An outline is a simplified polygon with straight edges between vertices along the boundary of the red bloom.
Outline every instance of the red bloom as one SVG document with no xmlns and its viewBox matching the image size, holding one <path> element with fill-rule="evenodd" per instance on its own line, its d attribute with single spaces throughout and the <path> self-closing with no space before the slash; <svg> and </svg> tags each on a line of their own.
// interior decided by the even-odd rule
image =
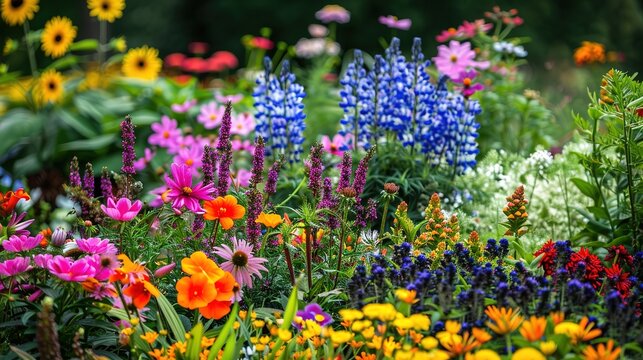
<svg viewBox="0 0 643 360">
<path fill-rule="evenodd" d="M 196 58 L 189 58 L 185 59 L 182 63 L 182 69 L 187 72 L 197 73 L 201 73 L 206 72 L 208 67 L 207 62 L 207 61 L 201 58 L 200 58 L 194 57 Z"/>
<path fill-rule="evenodd" d="M 586 267 L 585 273 L 583 277 L 584 281 L 590 282 L 595 289 L 601 288 L 601 278 L 600 280 L 601 273 L 605 270 L 599 258 L 595 255 L 590 253 L 588 249 L 582 247 L 579 251 L 571 254 L 570 259 L 566 266 L 571 275 L 576 272 L 578 267 L 578 262 L 584 262 Z"/>
<path fill-rule="evenodd" d="M 234 54 L 227 51 L 219 51 L 214 53 L 211 57 L 207 59 L 208 72 L 219 72 L 227 69 L 231 69 L 238 66 L 238 61 Z"/>
<path fill-rule="evenodd" d="M 251 47 L 266 50 L 270 50 L 274 47 L 274 43 L 269 39 L 262 37 L 254 37 L 250 40 L 249 44 Z"/>
<path fill-rule="evenodd" d="M 605 269 L 606 279 L 611 286 L 617 290 L 618 290 L 622 298 L 628 297 L 630 293 L 631 283 L 629 279 L 629 273 L 623 271 L 618 264 L 615 264 L 611 267 Z"/>
<path fill-rule="evenodd" d="M 639 117 L 643 117 L 643 108 L 638 108 L 636 111 L 636 113 Z"/>
<path fill-rule="evenodd" d="M 555 266 L 556 258 L 557 254 L 554 242 L 550 239 L 539 249 L 533 255 L 537 257 L 541 254 L 544 254 L 539 263 L 539 266 L 543 268 L 546 276 L 554 275 L 555 270 Z"/>
<path fill-rule="evenodd" d="M 14 192 L 9 191 L 3 195 L 0 191 L 0 216 L 7 216 L 12 213 L 14 209 L 18 202 L 22 199 L 29 200 L 30 198 L 29 194 L 24 191 L 25 190 L 21 188 Z"/>
<path fill-rule="evenodd" d="M 183 62 L 186 58 L 187 57 L 183 54 L 179 53 L 174 53 L 167 55 L 164 60 L 164 64 L 168 67 L 175 68 L 180 68 Z"/>
<path fill-rule="evenodd" d="M 629 254 L 626 248 L 622 244 L 617 246 L 613 246 L 608 249 L 608 255 L 603 259 L 607 262 L 612 262 L 615 258 L 618 263 L 620 263 L 623 261 L 629 266 L 631 266 L 633 262 L 633 256 Z"/>
<path fill-rule="evenodd" d="M 206 53 L 209 47 L 208 43 L 202 42 L 192 42 L 188 44 L 188 48 L 189 52 L 193 54 L 202 55 Z"/>
</svg>

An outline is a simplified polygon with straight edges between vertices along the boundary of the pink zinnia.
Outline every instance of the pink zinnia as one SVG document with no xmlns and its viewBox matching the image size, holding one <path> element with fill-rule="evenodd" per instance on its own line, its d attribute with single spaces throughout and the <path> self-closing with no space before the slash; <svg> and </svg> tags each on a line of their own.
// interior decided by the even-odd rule
<svg viewBox="0 0 643 360">
<path fill-rule="evenodd" d="M 171 167 L 172 177 L 165 175 L 165 181 L 170 190 L 167 196 L 168 200 L 172 202 L 172 207 L 178 214 L 184 207 L 193 212 L 200 214 L 205 212 L 201 206 L 200 199 L 205 201 L 213 199 L 211 194 L 214 189 L 214 184 L 209 184 L 205 185 L 201 182 L 194 186 L 192 183 L 192 172 L 187 166 L 180 164 L 173 163 Z"/>
<path fill-rule="evenodd" d="M 184 165 L 190 169 L 193 175 L 198 175 L 197 169 L 201 167 L 202 165 L 203 147 L 198 145 L 195 145 L 179 150 L 177 155 L 174 157 L 173 162 L 177 164 L 181 164 Z"/>
<path fill-rule="evenodd" d="M 109 239 L 91 238 L 85 239 L 79 239 L 75 240 L 78 249 L 85 253 L 90 254 L 116 254 L 118 251 L 114 245 L 110 243 Z"/>
<path fill-rule="evenodd" d="M 350 136 L 348 135 L 345 137 L 340 134 L 336 134 L 331 141 L 330 137 L 323 135 L 322 140 L 323 150 L 330 154 L 337 156 L 342 156 L 344 152 L 340 149 L 349 142 Z"/>
<path fill-rule="evenodd" d="M 139 213 L 142 208 L 143 203 L 139 200 L 137 200 L 132 203 L 130 199 L 126 198 L 122 198 L 115 202 L 111 197 L 107 199 L 107 206 L 103 205 L 100 206 L 102 211 L 108 216 L 113 219 L 119 221 L 127 222 L 132 220 Z"/>
<path fill-rule="evenodd" d="M 177 121 L 166 116 L 162 116 L 160 123 L 158 122 L 151 124 L 151 129 L 155 132 L 148 139 L 148 143 L 152 145 L 157 145 L 163 147 L 170 147 L 176 140 L 181 135 L 181 131 L 178 127 Z"/>
<path fill-rule="evenodd" d="M 87 261 L 86 259 L 82 258 L 75 261 L 69 258 L 63 256 L 57 255 L 48 262 L 48 270 L 54 275 L 62 280 L 72 282 L 81 282 L 86 280 L 94 275 L 96 271 Z"/>
<path fill-rule="evenodd" d="M 197 117 L 197 121 L 203 125 L 207 129 L 212 129 L 218 127 L 221 123 L 222 118 L 225 111 L 225 107 L 220 105 L 214 102 L 211 102 L 201 107 L 201 111 Z"/>
<path fill-rule="evenodd" d="M 255 129 L 255 123 L 253 115 L 249 113 L 243 113 L 236 116 L 232 117 L 231 122 L 231 128 L 230 130 L 231 134 L 237 134 L 242 136 L 246 136 Z"/>
<path fill-rule="evenodd" d="M 181 104 L 172 104 L 171 107 L 172 111 L 176 113 L 185 113 L 188 111 L 197 104 L 197 100 L 195 99 L 189 99 L 191 100 L 187 100 Z"/>
<path fill-rule="evenodd" d="M 390 15 L 388 16 L 380 16 L 378 20 L 380 24 L 382 24 L 388 27 L 393 29 L 406 30 L 410 29 L 412 23 L 411 19 L 399 19 L 395 16 Z"/>
<path fill-rule="evenodd" d="M 38 234 L 37 236 L 33 237 L 26 235 L 13 235 L 8 238 L 10 239 L 3 241 L 2 245 L 5 250 L 9 252 L 18 252 L 27 251 L 32 249 L 39 245 L 42 240 L 43 236 L 42 234 Z"/>
<path fill-rule="evenodd" d="M 253 246 L 244 240 L 237 240 L 234 236 L 231 239 L 233 249 L 224 244 L 214 248 L 214 253 L 227 260 L 219 265 L 224 270 L 230 272 L 242 288 L 245 285 L 252 289 L 252 280 L 253 274 L 262 279 L 261 271 L 268 271 L 262 264 L 268 260 L 266 259 L 253 256 Z"/>
<path fill-rule="evenodd" d="M 135 170 L 140 171 L 146 168 L 149 163 L 151 162 L 155 155 L 155 152 L 149 148 L 145 148 L 144 152 L 144 156 L 138 159 L 134 162 L 134 166 Z"/>
<path fill-rule="evenodd" d="M 321 10 L 317 11 L 315 15 L 317 19 L 325 23 L 335 22 L 340 23 L 348 23 L 350 20 L 350 12 L 346 10 L 346 9 L 339 5 L 334 4 L 324 6 Z"/>
<path fill-rule="evenodd" d="M 449 46 L 443 45 L 438 46 L 438 56 L 433 58 L 437 69 L 443 74 L 452 79 L 458 77 L 460 73 L 469 69 L 470 68 L 476 68 L 485 69 L 489 67 L 489 62 L 487 61 L 479 62 L 474 60 L 476 55 L 475 51 L 471 50 L 471 44 L 468 42 L 461 43 L 453 40 L 449 42 Z"/>
<path fill-rule="evenodd" d="M 4 262 L 0 262 L 0 276 L 14 276 L 32 269 L 32 267 L 30 264 L 30 257 L 17 257 L 12 259 L 6 260 Z"/>
</svg>

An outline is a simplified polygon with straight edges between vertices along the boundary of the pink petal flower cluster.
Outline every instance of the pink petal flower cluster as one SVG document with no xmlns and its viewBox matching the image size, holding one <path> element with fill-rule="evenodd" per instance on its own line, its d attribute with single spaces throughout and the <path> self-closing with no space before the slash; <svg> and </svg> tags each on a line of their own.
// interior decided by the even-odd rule
<svg viewBox="0 0 643 360">
<path fill-rule="evenodd" d="M 207 129 L 212 129 L 220 126 L 223 115 L 225 111 L 225 107 L 214 102 L 209 102 L 201 107 L 199 115 L 197 117 L 197 121 L 203 125 Z"/>
<path fill-rule="evenodd" d="M 252 289 L 252 281 L 253 275 L 262 278 L 261 271 L 268 271 L 263 265 L 268 260 L 264 258 L 255 257 L 253 253 L 253 246 L 244 240 L 238 240 L 232 236 L 231 241 L 233 246 L 232 248 L 224 244 L 214 248 L 214 253 L 227 260 L 219 265 L 224 270 L 230 272 L 241 287 L 246 286 Z"/>
<path fill-rule="evenodd" d="M 47 261 L 47 268 L 51 274 L 62 280 L 70 282 L 81 282 L 86 280 L 91 277 L 96 273 L 96 269 L 90 264 L 86 258 L 82 258 L 75 260 L 59 255 L 58 255 Z"/>
<path fill-rule="evenodd" d="M 459 76 L 453 79 L 453 82 L 460 85 L 456 86 L 455 89 L 461 91 L 462 94 L 467 98 L 471 96 L 476 92 L 484 89 L 484 85 L 477 83 L 472 82 L 477 75 L 477 73 L 475 70 L 471 70 L 467 71 L 461 72 Z"/>
<path fill-rule="evenodd" d="M 30 263 L 31 258 L 27 257 L 18 257 L 11 259 L 0 262 L 0 276 L 5 277 L 15 276 L 24 272 L 28 271 L 32 269 Z"/>
<path fill-rule="evenodd" d="M 467 42 L 461 43 L 459 41 L 451 40 L 449 46 L 443 45 L 438 46 L 438 56 L 433 58 L 435 65 L 440 72 L 452 79 L 456 78 L 463 72 L 472 68 L 487 69 L 490 64 L 488 61 L 475 61 L 476 52 L 471 49 L 471 43 Z"/>
<path fill-rule="evenodd" d="M 10 236 L 8 240 L 5 240 L 2 244 L 5 251 L 12 252 L 19 252 L 31 250 L 39 245 L 43 238 L 43 234 L 39 234 L 34 237 L 27 235 L 14 235 Z"/>
<path fill-rule="evenodd" d="M 137 200 L 132 203 L 130 199 L 126 198 L 122 198 L 115 202 L 112 198 L 108 198 L 107 202 L 107 206 L 101 204 L 101 209 L 106 215 L 115 220 L 124 222 L 128 222 L 132 220 L 139 213 L 142 208 L 143 204 L 140 200 Z"/>
<path fill-rule="evenodd" d="M 465 39 L 469 39 L 481 33 L 485 33 L 489 31 L 494 25 L 490 23 L 485 23 L 484 19 L 477 19 L 472 22 L 464 21 L 462 25 L 457 28 L 450 28 L 446 30 L 443 30 L 440 34 L 436 36 L 436 41 L 440 42 L 444 42 L 455 39 L 461 40 Z"/>
<path fill-rule="evenodd" d="M 213 199 L 212 194 L 214 188 L 213 184 L 203 185 L 202 181 L 193 186 L 192 173 L 188 167 L 182 164 L 172 163 L 171 168 L 172 177 L 165 175 L 165 181 L 169 191 L 167 194 L 168 201 L 172 202 L 172 207 L 175 212 L 180 213 L 185 208 L 195 213 L 200 214 L 205 212 L 200 203 L 201 200 L 205 201 Z"/>
<path fill-rule="evenodd" d="M 111 243 L 109 239 L 92 238 L 80 239 L 74 240 L 79 250 L 85 253 L 93 255 L 96 254 L 116 254 L 118 251 L 116 247 Z"/>
<path fill-rule="evenodd" d="M 348 134 L 345 137 L 340 134 L 335 134 L 331 141 L 329 136 L 324 135 L 322 138 L 322 144 L 324 151 L 332 155 L 338 156 L 342 156 L 344 152 L 342 149 L 345 148 L 345 144 L 350 144 L 352 139 L 352 135 Z"/>
<path fill-rule="evenodd" d="M 175 104 L 171 105 L 171 108 L 173 112 L 178 113 L 185 113 L 187 112 L 198 103 L 196 99 L 189 99 L 187 100 L 181 104 Z"/>
</svg>

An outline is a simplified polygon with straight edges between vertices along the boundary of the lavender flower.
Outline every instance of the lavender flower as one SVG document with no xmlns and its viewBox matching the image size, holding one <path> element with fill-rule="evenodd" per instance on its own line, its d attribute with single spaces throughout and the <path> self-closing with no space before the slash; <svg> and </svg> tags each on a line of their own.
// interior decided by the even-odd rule
<svg viewBox="0 0 643 360">
<path fill-rule="evenodd" d="M 318 205 L 318 209 L 325 209 L 334 210 L 338 206 L 339 202 L 334 192 L 332 187 L 332 183 L 330 178 L 326 177 L 323 182 L 322 198 Z M 325 215 L 328 226 L 332 229 L 335 229 L 339 227 L 339 223 L 338 218 L 332 215 L 329 214 Z"/>
<path fill-rule="evenodd" d="M 216 165 L 216 154 L 211 146 L 205 144 L 202 159 L 202 163 L 203 183 L 207 185 L 208 184 L 214 184 L 214 172 Z"/>
<path fill-rule="evenodd" d="M 70 171 L 69 180 L 70 186 L 75 187 L 80 187 L 82 186 L 81 179 L 79 171 L 79 167 L 78 160 L 76 156 L 74 156 L 71 161 L 70 166 Z"/>
<path fill-rule="evenodd" d="M 100 183 L 101 193 L 104 199 L 108 199 L 113 197 L 113 189 L 110 177 L 109 171 L 107 167 L 103 167 L 102 170 L 101 175 L 101 179 Z"/>
<path fill-rule="evenodd" d="M 271 195 L 276 193 L 277 187 L 277 183 L 280 170 L 283 163 L 284 158 L 280 156 L 280 159 L 274 162 L 271 166 L 268 173 L 268 177 L 265 185 L 264 190 L 267 195 Z"/>
<path fill-rule="evenodd" d="M 94 196 L 95 182 L 93 170 L 93 167 L 91 163 L 87 163 L 83 179 L 83 189 L 87 195 L 88 197 L 93 198 Z"/>
<path fill-rule="evenodd" d="M 135 173 L 134 163 L 136 160 L 136 156 L 134 147 L 136 138 L 135 139 L 134 126 L 132 123 L 131 118 L 128 114 L 125 119 L 121 124 L 122 152 L 122 172 L 128 175 L 134 175 Z"/>
<path fill-rule="evenodd" d="M 253 159 L 252 167 L 251 171 L 252 175 L 249 181 L 249 186 L 256 189 L 257 185 L 263 181 L 264 159 L 264 148 L 265 148 L 263 139 L 262 137 L 258 137 L 255 142 L 255 149 Z"/>
<path fill-rule="evenodd" d="M 366 183 L 366 177 L 368 170 L 368 163 L 374 154 L 374 148 L 371 148 L 364 158 L 360 161 L 356 170 L 355 175 L 353 182 L 353 187 L 356 192 L 358 197 L 363 193 L 364 187 Z"/>
<path fill-rule="evenodd" d="M 348 152 L 344 152 L 342 161 L 340 165 L 340 176 L 337 187 L 338 192 L 346 187 L 350 186 L 350 180 L 352 172 L 352 155 Z"/>
<path fill-rule="evenodd" d="M 309 172 L 308 176 L 309 178 L 308 187 L 312 192 L 314 197 L 316 198 L 320 195 L 322 184 L 322 177 L 323 167 L 322 158 L 323 146 L 319 143 L 315 143 L 311 149 L 310 156 Z"/>
<path fill-rule="evenodd" d="M 246 233 L 248 242 L 253 245 L 257 245 L 259 237 L 261 236 L 261 228 L 260 224 L 255 221 L 259 216 L 262 210 L 262 197 L 260 192 L 255 188 L 250 188 L 246 193 L 247 200 L 248 204 L 247 219 L 246 224 Z"/>
<path fill-rule="evenodd" d="M 218 181 L 217 196 L 223 196 L 226 194 L 230 184 L 230 167 L 232 160 L 232 151 L 230 139 L 231 117 L 231 102 L 227 102 L 225 112 L 222 120 L 217 147 L 217 157 L 220 159 L 218 171 Z"/>
</svg>

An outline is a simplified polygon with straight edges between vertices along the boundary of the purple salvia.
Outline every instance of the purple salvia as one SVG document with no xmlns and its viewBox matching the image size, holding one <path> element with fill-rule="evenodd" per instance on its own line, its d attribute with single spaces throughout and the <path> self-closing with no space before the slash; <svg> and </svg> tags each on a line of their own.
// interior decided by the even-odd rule
<svg viewBox="0 0 643 360">
<path fill-rule="evenodd" d="M 132 123 L 131 118 L 128 114 L 123 122 L 122 120 L 120 125 L 121 129 L 122 147 L 122 167 L 121 169 L 124 174 L 131 175 L 135 175 L 134 163 L 136 159 L 135 149 L 134 149 L 136 137 L 135 139 L 134 125 Z"/>
<path fill-rule="evenodd" d="M 317 143 L 312 146 L 310 154 L 309 170 L 308 175 L 309 178 L 308 187 L 312 192 L 314 197 L 317 198 L 320 196 L 322 184 L 322 180 L 323 166 L 322 160 L 323 146 L 319 143 Z"/>
<path fill-rule="evenodd" d="M 362 229 L 366 227 L 367 216 L 365 207 L 361 204 L 357 203 L 356 205 L 355 203 L 355 211 L 356 215 L 354 225 Z"/>
<path fill-rule="evenodd" d="M 80 187 L 82 186 L 79 168 L 78 160 L 76 156 L 74 156 L 71 161 L 70 166 L 70 171 L 69 180 L 70 186 L 75 187 Z"/>
<path fill-rule="evenodd" d="M 277 183 L 279 175 L 280 170 L 282 166 L 284 159 L 282 155 L 279 160 L 275 161 L 270 168 L 268 174 L 266 183 L 264 189 L 265 193 L 269 196 L 277 192 Z"/>
<path fill-rule="evenodd" d="M 95 181 L 94 176 L 93 167 L 91 163 L 87 163 L 83 179 L 83 189 L 87 195 L 88 197 L 93 198 L 95 194 L 94 189 L 95 191 Z"/>
<path fill-rule="evenodd" d="M 194 239 L 198 239 L 201 238 L 205 224 L 204 219 L 202 215 L 197 214 L 192 225 L 192 234 Z"/>
<path fill-rule="evenodd" d="M 369 198 L 367 202 L 366 213 L 366 218 L 369 222 L 373 222 L 376 221 L 378 216 L 377 211 L 377 203 L 374 199 L 370 198 Z"/>
<path fill-rule="evenodd" d="M 225 196 L 231 183 L 230 174 L 230 167 L 232 160 L 232 149 L 230 140 L 231 118 L 231 102 L 227 102 L 225 111 L 219 133 L 219 137 L 217 147 L 217 156 L 219 160 L 218 175 L 218 187 L 216 196 Z"/>
<path fill-rule="evenodd" d="M 112 183 L 111 181 L 109 172 L 107 167 L 103 167 L 102 170 L 101 179 L 100 183 L 101 193 L 104 199 L 106 200 L 113 197 L 113 190 Z"/>
<path fill-rule="evenodd" d="M 214 183 L 214 173 L 216 166 L 216 155 L 213 148 L 209 145 L 205 145 L 202 157 L 202 162 L 203 184 L 205 185 Z"/>
<path fill-rule="evenodd" d="M 363 192 L 366 182 L 366 177 L 368 170 L 368 163 L 372 157 L 374 153 L 374 147 L 369 150 L 369 151 L 365 156 L 359 163 L 355 173 L 355 176 L 353 182 L 353 187 L 357 194 L 358 199 Z"/>
<path fill-rule="evenodd" d="M 322 198 L 318 205 L 318 209 L 328 209 L 333 210 L 337 207 L 338 203 L 338 199 L 336 197 L 332 187 L 332 183 L 330 177 L 325 177 L 323 183 Z M 327 214 L 325 216 L 327 220 L 328 225 L 331 229 L 335 229 L 339 227 L 339 223 L 338 219 L 334 216 Z"/>
<path fill-rule="evenodd" d="M 262 137 L 258 137 L 255 142 L 255 147 L 253 159 L 252 167 L 251 171 L 252 175 L 249 181 L 249 187 L 256 189 L 258 184 L 263 181 L 264 159 L 264 142 Z"/>
<path fill-rule="evenodd" d="M 340 176 L 339 181 L 337 187 L 338 192 L 345 188 L 350 186 L 350 179 L 352 172 L 352 158 L 350 152 L 346 151 L 348 152 L 344 152 L 341 164 L 340 165 Z"/>
<path fill-rule="evenodd" d="M 247 239 L 250 243 L 254 245 L 255 249 L 259 248 L 258 247 L 258 241 L 261 234 L 261 227 L 259 223 L 256 223 L 256 220 L 259 216 L 262 210 L 262 197 L 260 192 L 254 188 L 250 188 L 246 193 L 247 200 L 248 204 L 247 219 L 246 224 L 246 231 Z"/>
</svg>

